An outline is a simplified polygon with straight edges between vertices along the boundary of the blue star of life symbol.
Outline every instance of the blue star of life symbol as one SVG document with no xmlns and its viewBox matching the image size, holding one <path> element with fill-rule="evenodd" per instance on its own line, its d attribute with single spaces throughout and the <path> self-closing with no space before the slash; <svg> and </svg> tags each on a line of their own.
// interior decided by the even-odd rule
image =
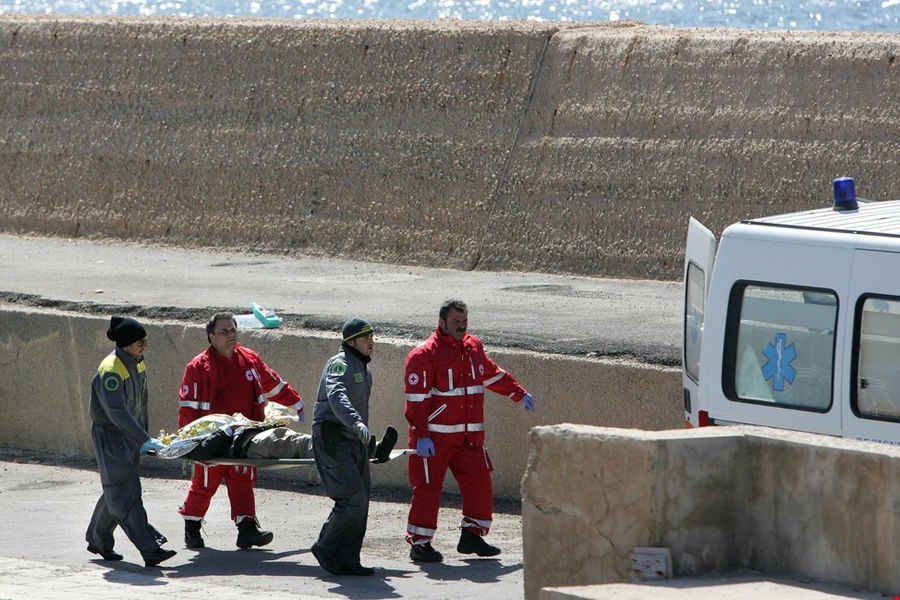
<svg viewBox="0 0 900 600">
<path fill-rule="evenodd" d="M 798 357 L 794 343 L 786 347 L 786 333 L 777 333 L 774 343 L 769 343 L 763 351 L 763 355 L 767 358 L 767 362 L 762 367 L 763 376 L 765 380 L 772 379 L 772 388 L 776 391 L 784 391 L 784 381 L 792 383 L 796 376 L 796 370 L 789 364 Z"/>
</svg>

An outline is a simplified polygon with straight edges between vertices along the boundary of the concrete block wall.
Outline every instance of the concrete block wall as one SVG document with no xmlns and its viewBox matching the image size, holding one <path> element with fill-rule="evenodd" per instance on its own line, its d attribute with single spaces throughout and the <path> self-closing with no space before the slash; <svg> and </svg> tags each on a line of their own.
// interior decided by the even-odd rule
<svg viewBox="0 0 900 600">
<path fill-rule="evenodd" d="M 678 427 L 681 419 L 680 371 L 618 362 L 559 357 L 489 348 L 492 358 L 519 378 L 537 398 L 538 412 L 531 414 L 502 397 L 488 392 L 486 399 L 487 444 L 495 469 L 493 484 L 497 497 L 518 498 L 528 455 L 528 431 L 532 426 L 566 421 L 650 429 Z M 89 385 L 100 361 L 113 347 L 105 335 L 109 318 L 56 311 L 0 305 L 0 412 L 0 444 L 50 455 L 93 457 L 89 431 Z M 150 391 L 150 432 L 177 430 L 178 391 L 185 364 L 208 345 L 202 324 L 142 320 L 147 328 L 150 344 L 147 357 Z M 300 330 L 281 329 L 277 330 L 249 330 L 241 333 L 243 343 L 256 350 L 301 393 L 311 412 L 322 367 L 339 346 L 339 336 Z M 370 426 L 379 438 L 387 425 L 394 425 L 400 434 L 399 446 L 406 447 L 406 422 L 404 416 L 403 372 L 405 356 L 414 344 L 378 338 L 372 365 L 375 384 L 371 401 Z M 374 484 L 407 488 L 406 461 L 399 459 L 372 469 Z M 288 470 L 270 472 L 265 475 L 307 478 L 310 473 Z M 447 491 L 457 491 L 452 477 L 448 477 Z M 310 422 L 295 428 L 309 433 Z"/>
<path fill-rule="evenodd" d="M 631 581 L 631 551 L 638 546 L 670 548 L 676 578 L 746 568 L 770 575 L 837 583 L 863 590 L 891 594 L 900 588 L 900 574 L 896 567 L 900 552 L 900 514 L 896 503 L 900 474 L 900 448 L 760 427 L 738 426 L 654 432 L 566 424 L 532 429 L 531 453 L 522 486 L 526 600 L 537 600 L 541 588 Z"/>
<path fill-rule="evenodd" d="M 0 31 L 0 231 L 333 255 L 349 258 L 467 269 L 509 269 L 678 280 L 688 216 L 697 216 L 716 232 L 739 218 L 822 206 L 830 202 L 830 179 L 855 175 L 861 195 L 877 199 L 900 198 L 900 116 L 895 109 L 900 92 L 900 36 L 887 34 L 769 32 L 651 27 L 633 23 L 611 25 L 415 22 L 311 22 L 280 20 L 134 19 L 2 16 Z"/>
</svg>

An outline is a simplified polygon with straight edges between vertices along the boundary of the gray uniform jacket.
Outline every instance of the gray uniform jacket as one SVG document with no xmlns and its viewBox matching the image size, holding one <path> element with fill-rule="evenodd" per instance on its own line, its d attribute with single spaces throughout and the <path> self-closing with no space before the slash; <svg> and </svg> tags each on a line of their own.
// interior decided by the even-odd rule
<svg viewBox="0 0 900 600">
<path fill-rule="evenodd" d="M 368 425 L 369 413 L 368 403 L 373 380 L 369 367 L 352 352 L 342 345 L 340 351 L 328 360 L 321 375 L 313 417 L 313 426 L 329 421 L 343 425 L 343 434 L 349 438 L 356 438 L 356 433 L 351 429 L 358 421 Z"/>
<path fill-rule="evenodd" d="M 102 549 L 112 549 L 114 542 L 113 532 L 117 526 L 121 527 L 131 541 L 145 557 L 159 549 L 161 534 L 150 525 L 142 502 L 139 469 L 140 461 L 139 446 L 150 437 L 147 433 L 148 411 L 145 363 L 117 348 L 101 361 L 91 385 L 90 413 L 92 422 L 91 433 L 104 493 L 96 504 L 85 538 L 90 546 Z"/>
<path fill-rule="evenodd" d="M 108 430 L 111 425 L 120 431 L 123 437 L 138 447 L 150 437 L 147 432 L 148 420 L 148 397 L 144 359 L 135 359 L 117 347 L 101 363 L 91 385 L 90 414 L 94 429 Z"/>
</svg>

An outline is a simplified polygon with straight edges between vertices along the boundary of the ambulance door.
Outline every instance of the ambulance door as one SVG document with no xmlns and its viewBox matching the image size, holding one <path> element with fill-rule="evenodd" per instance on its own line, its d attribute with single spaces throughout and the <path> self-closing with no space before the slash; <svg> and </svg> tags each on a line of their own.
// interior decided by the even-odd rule
<svg viewBox="0 0 900 600">
<path fill-rule="evenodd" d="M 843 361 L 847 315 L 847 291 L 854 250 L 835 244 L 823 233 L 744 225 L 730 228 L 724 233 L 717 253 L 715 271 L 707 303 L 701 391 L 710 422 L 750 424 L 841 436 L 842 418 L 838 390 Z"/>
<path fill-rule="evenodd" d="M 692 217 L 689 224 L 684 263 L 684 307 L 682 356 L 683 366 L 683 386 L 685 417 L 688 423 L 696 427 L 705 424 L 705 419 L 700 419 L 700 411 L 704 408 L 699 394 L 700 364 L 705 307 L 715 257 L 716 245 L 715 237 L 712 232 Z"/>
<path fill-rule="evenodd" d="M 852 316 L 852 332 L 847 332 L 852 342 L 846 356 L 844 372 L 848 375 L 840 388 L 844 414 L 844 437 L 900 444 L 900 278 L 895 276 L 900 270 L 900 253 L 863 250 L 855 250 L 850 292 Z"/>
</svg>

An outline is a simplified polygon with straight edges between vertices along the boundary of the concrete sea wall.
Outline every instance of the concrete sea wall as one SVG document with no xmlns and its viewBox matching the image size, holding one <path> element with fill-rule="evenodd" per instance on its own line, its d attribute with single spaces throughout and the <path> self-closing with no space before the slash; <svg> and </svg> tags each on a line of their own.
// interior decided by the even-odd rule
<svg viewBox="0 0 900 600">
<path fill-rule="evenodd" d="M 855 175 L 861 195 L 877 199 L 900 198 L 899 35 L 849 33 L 804 33 L 671 29 L 634 24 L 590 25 L 167 19 L 125 19 L 1 16 L 0 35 L 0 231 L 343 256 L 349 258 L 472 269 L 545 271 L 632 278 L 679 279 L 687 216 L 695 215 L 716 231 L 739 218 L 822 206 L 830 201 L 831 178 Z"/>
<path fill-rule="evenodd" d="M 893 596 L 900 587 L 900 522 L 896 500 L 900 478 L 900 449 L 892 446 L 749 426 L 717 427 L 680 431 L 648 432 L 566 424 L 532 429 L 530 458 L 523 483 L 523 540 L 526 600 L 537 600 L 542 587 L 618 583 L 632 579 L 631 553 L 635 547 L 662 547 L 671 550 L 673 576 L 681 577 L 747 568 L 768 575 L 839 584 Z"/>
<path fill-rule="evenodd" d="M 495 468 L 493 483 L 499 497 L 518 498 L 528 455 L 528 432 L 532 426 L 564 422 L 574 422 L 646 429 L 664 429 L 681 426 L 680 372 L 676 369 L 598 360 L 577 359 L 491 348 L 491 357 L 511 372 L 521 374 L 540 403 L 540 410 L 531 415 L 501 396 L 487 393 L 486 404 L 487 445 Z M 0 305 L 0 403 L 4 416 L 0 423 L 0 445 L 32 450 L 38 455 L 93 457 L 89 413 L 90 382 L 101 359 L 113 349 L 105 334 L 109 318 L 49 310 L 25 309 Z M 143 320 L 151 343 L 147 353 L 150 402 L 150 432 L 177 430 L 178 392 L 185 364 L 207 346 L 203 325 Z M 274 330 L 250 330 L 240 333 L 243 343 L 256 350 L 301 393 L 311 413 L 322 368 L 340 345 L 338 336 L 308 331 Z M 370 407 L 370 428 L 378 438 L 390 424 L 401 434 L 397 447 L 406 447 L 406 423 L 404 415 L 404 360 L 413 344 L 378 338 L 372 367 L 375 381 Z M 374 484 L 408 488 L 405 458 L 372 468 Z M 268 472 L 264 476 L 315 479 L 312 468 Z M 456 492 L 455 481 L 448 475 L 446 489 Z M 294 428 L 309 433 L 310 422 Z"/>
</svg>

